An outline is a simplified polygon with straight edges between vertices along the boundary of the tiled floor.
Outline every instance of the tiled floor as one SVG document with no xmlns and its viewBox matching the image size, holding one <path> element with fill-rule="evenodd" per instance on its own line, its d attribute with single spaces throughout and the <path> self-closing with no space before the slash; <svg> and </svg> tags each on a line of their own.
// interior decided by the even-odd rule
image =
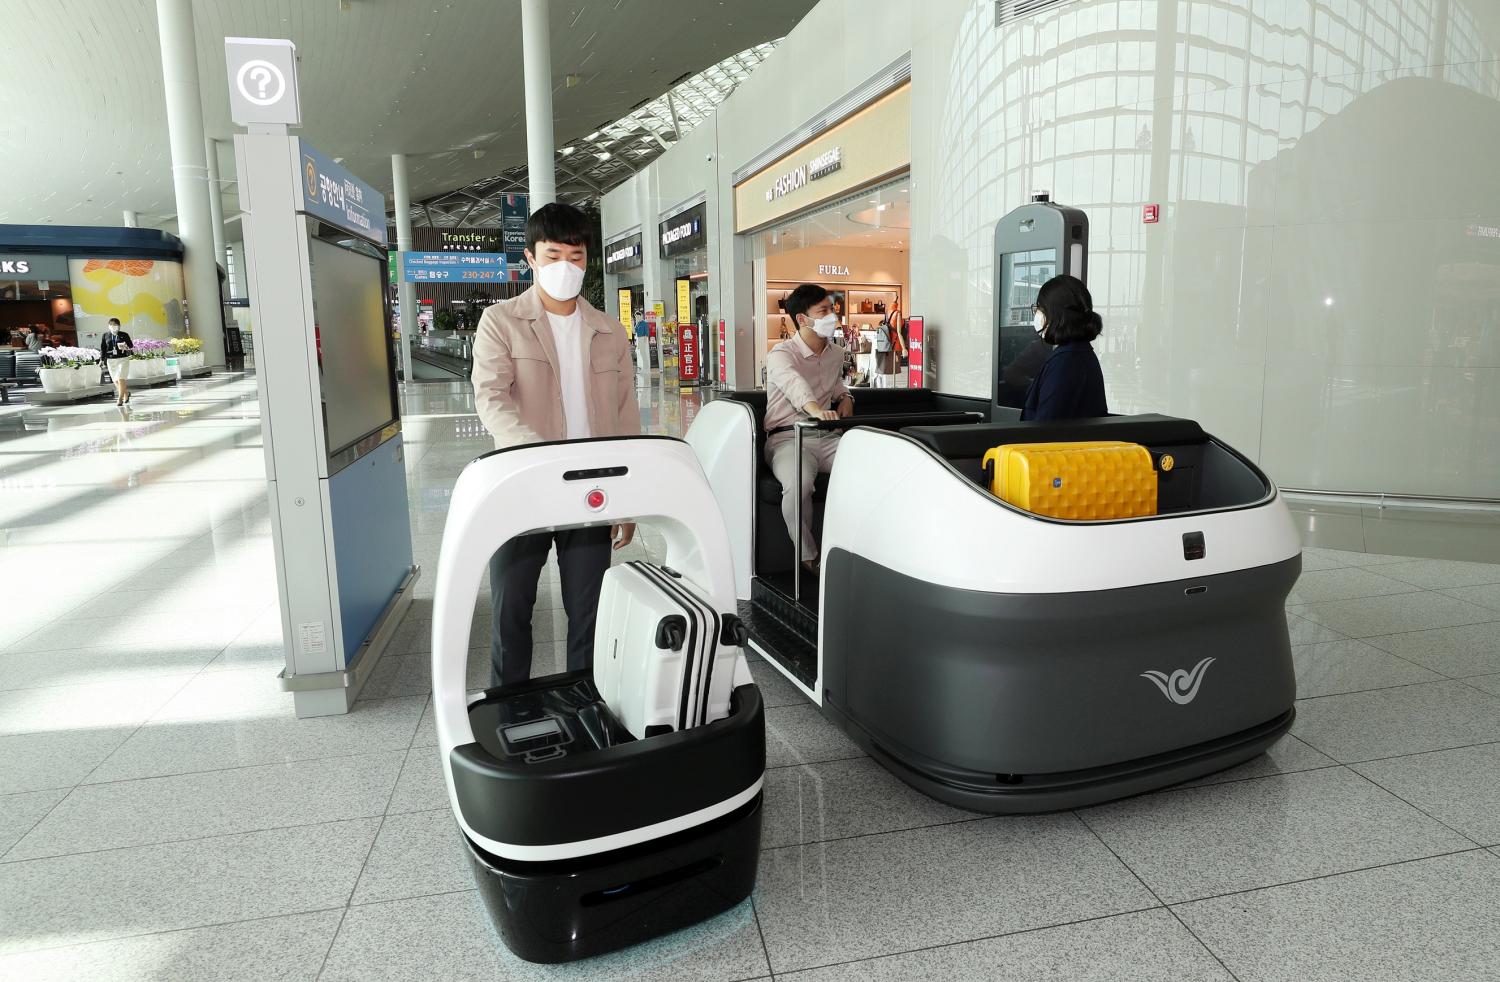
<svg viewBox="0 0 1500 982">
<path fill-rule="evenodd" d="M 426 667 L 433 578 L 419 580 L 417 603 L 353 714 L 298 722 L 274 680 L 281 654 L 253 380 L 229 376 L 138 394 L 128 415 L 106 405 L 0 413 L 0 562 L 12 591 L 0 622 L 0 978 L 7 979 L 755 979 L 872 979 L 1453 980 L 1500 978 L 1500 566 L 1310 549 L 1290 609 L 1302 700 L 1295 734 L 1249 765 L 1177 789 L 1077 812 L 1022 818 L 971 815 L 915 793 L 872 762 L 762 663 L 751 664 L 770 706 L 764 852 L 755 899 L 705 924 L 633 950 L 572 966 L 545 968 L 516 961 L 487 930 L 444 798 Z M 461 389 L 429 383 L 406 394 L 410 496 L 418 562 L 432 566 L 457 471 L 488 444 Z M 551 572 L 537 613 L 538 673 L 560 667 L 563 621 Z M 680 433 L 696 404 L 651 395 L 650 425 Z M 474 685 L 487 673 L 483 647 L 470 660 Z"/>
</svg>

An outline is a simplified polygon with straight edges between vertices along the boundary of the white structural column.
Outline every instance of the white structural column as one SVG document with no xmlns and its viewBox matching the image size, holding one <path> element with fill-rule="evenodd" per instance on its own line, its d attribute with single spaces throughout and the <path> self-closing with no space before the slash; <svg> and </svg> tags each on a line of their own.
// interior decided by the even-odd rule
<svg viewBox="0 0 1500 982">
<path fill-rule="evenodd" d="M 220 179 L 217 145 L 217 141 L 209 137 L 205 145 L 209 202 L 215 260 L 219 267 L 228 271 L 227 245 L 224 232 L 224 220 L 222 206 L 222 185 Z"/>
<path fill-rule="evenodd" d="M 222 307 L 215 260 L 213 223 L 210 212 L 207 169 L 196 46 L 191 0 L 156 0 L 179 236 L 185 245 L 186 296 L 194 335 L 202 341 L 206 365 L 219 366 L 225 365 L 222 324 Z"/>
<path fill-rule="evenodd" d="M 550 44 L 548 0 L 522 0 L 522 33 L 528 167 L 529 206 L 531 211 L 554 201 L 556 197 Z"/>
<path fill-rule="evenodd" d="M 410 213 L 410 200 L 407 164 L 405 154 L 392 154 L 393 192 L 397 239 L 397 249 L 402 253 L 413 249 Z M 415 327 L 417 315 L 414 285 L 405 280 L 398 262 L 397 267 L 398 282 L 397 287 L 400 316 L 401 346 L 401 366 L 404 380 L 408 383 L 413 381 L 411 351 L 412 337 Z"/>
<path fill-rule="evenodd" d="M 122 216 L 124 227 L 132 228 L 139 227 L 139 219 L 136 211 L 127 209 L 122 211 Z"/>
</svg>

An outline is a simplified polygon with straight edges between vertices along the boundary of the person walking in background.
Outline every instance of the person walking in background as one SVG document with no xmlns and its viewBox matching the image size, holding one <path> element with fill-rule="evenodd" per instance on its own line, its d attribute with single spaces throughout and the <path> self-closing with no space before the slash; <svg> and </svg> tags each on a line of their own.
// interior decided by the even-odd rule
<svg viewBox="0 0 1500 982">
<path fill-rule="evenodd" d="M 537 209 L 526 222 L 527 258 L 535 284 L 518 297 L 490 305 L 480 319 L 474 346 L 473 384 L 478 415 L 499 448 L 551 441 L 639 435 L 641 421 L 625 328 L 580 297 L 587 260 L 590 223 L 581 210 L 553 202 Z M 540 574 L 555 540 L 567 623 L 567 670 L 590 668 L 599 595 L 612 550 L 630 544 L 636 528 L 631 524 L 524 534 L 507 541 L 490 560 L 492 685 L 514 685 L 530 678 L 533 644 L 532 619 Z"/>
<path fill-rule="evenodd" d="M 118 318 L 109 318 L 107 329 L 101 340 L 101 355 L 105 360 L 117 393 L 117 406 L 121 406 L 129 402 L 130 396 L 127 383 L 133 341 L 129 334 L 122 329 Z"/>
<path fill-rule="evenodd" d="M 890 310 L 882 319 L 877 328 L 874 344 L 875 362 L 875 387 L 884 388 L 894 388 L 900 371 L 900 360 L 904 349 L 900 332 L 899 308 L 893 304 Z"/>
</svg>

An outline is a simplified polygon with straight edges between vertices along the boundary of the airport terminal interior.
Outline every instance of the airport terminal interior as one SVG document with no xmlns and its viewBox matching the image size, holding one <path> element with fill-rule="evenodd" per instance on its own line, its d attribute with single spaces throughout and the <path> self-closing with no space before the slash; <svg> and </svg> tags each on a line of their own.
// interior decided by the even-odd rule
<svg viewBox="0 0 1500 982">
<path fill-rule="evenodd" d="M 390 0 L 17 0 L 0 85 L 18 96 L 0 161 L 0 566 L 11 589 L 0 611 L 0 980 L 1039 980 L 1267 982 L 1500 979 L 1500 180 L 1500 10 L 1485 0 L 860 0 L 400 2 Z"/>
</svg>

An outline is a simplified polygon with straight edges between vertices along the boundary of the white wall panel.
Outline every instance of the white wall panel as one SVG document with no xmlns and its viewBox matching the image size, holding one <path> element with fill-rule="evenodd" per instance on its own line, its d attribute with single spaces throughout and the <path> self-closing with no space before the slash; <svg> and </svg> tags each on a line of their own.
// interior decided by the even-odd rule
<svg viewBox="0 0 1500 982">
<path fill-rule="evenodd" d="M 997 29 L 992 0 L 824 0 L 718 111 L 717 227 L 723 270 L 712 289 L 726 320 L 749 327 L 748 250 L 732 242 L 731 174 L 883 67 L 910 52 L 913 90 L 911 312 L 926 314 L 938 386 L 977 395 L 989 392 L 995 222 L 1037 188 L 1090 213 L 1090 284 L 1107 329 L 1098 346 L 1115 411 L 1159 411 L 1191 416 L 1255 457 L 1286 487 L 1500 497 L 1500 166 L 1500 4 L 1489 0 L 1081 0 Z M 1161 205 L 1161 224 L 1140 223 L 1145 203 Z M 679 177 L 658 180 L 657 195 L 672 199 Z"/>
<path fill-rule="evenodd" d="M 1500 7 L 1481 0 L 1087 0 L 996 30 L 988 1 L 929 2 L 913 55 L 913 311 L 928 314 L 940 386 L 977 395 L 989 389 L 993 223 L 1038 187 L 1091 214 L 1091 287 L 1107 327 L 1098 347 L 1115 411 L 1161 411 L 1191 416 L 1260 460 L 1276 480 L 1288 486 L 1463 496 L 1500 496 L 1500 402 L 1494 394 L 1500 343 L 1500 170 L 1491 164 L 1500 148 Z M 1160 204 L 1162 224 L 1141 225 L 1140 206 Z"/>
</svg>

